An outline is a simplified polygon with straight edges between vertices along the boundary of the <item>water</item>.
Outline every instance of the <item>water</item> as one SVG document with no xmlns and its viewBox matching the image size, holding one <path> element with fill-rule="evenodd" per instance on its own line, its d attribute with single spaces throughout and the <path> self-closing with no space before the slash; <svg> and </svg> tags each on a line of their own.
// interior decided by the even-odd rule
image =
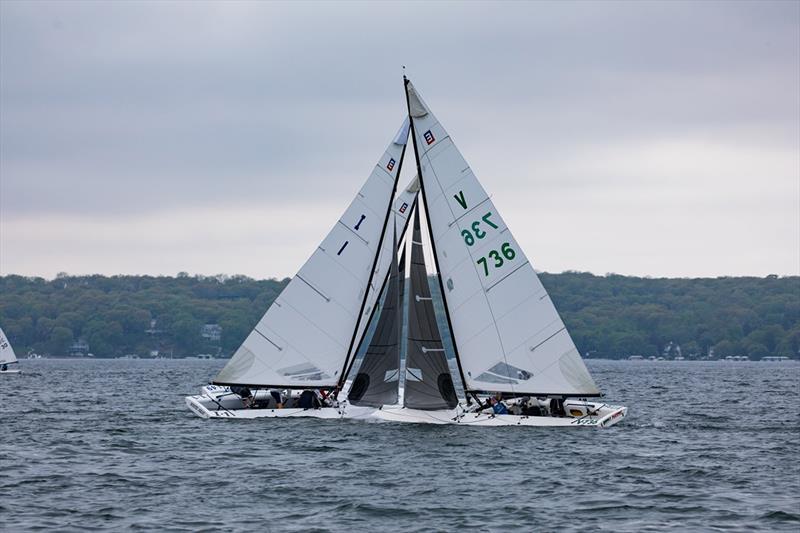
<svg viewBox="0 0 800 533">
<path fill-rule="evenodd" d="M 136 529 L 166 531 L 334 531 L 529 530 L 548 531 L 746 530 L 793 531 L 800 529 L 800 363 L 589 362 L 590 369 L 609 398 L 630 406 L 630 417 L 611 429 L 480 428 L 424 426 L 312 420 L 201 420 L 184 408 L 183 395 L 195 392 L 221 365 L 220 361 L 41 360 L 21 362 L 25 375 L 0 377 L 0 529 L 14 531 L 56 528 L 63 530 Z"/>
</svg>

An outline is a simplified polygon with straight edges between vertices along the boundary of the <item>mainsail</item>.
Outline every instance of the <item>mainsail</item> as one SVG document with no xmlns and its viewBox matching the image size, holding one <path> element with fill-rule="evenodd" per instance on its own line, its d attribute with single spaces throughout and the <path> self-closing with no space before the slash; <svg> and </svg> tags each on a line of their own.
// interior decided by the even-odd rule
<svg viewBox="0 0 800 533">
<path fill-rule="evenodd" d="M 0 364 L 10 364 L 18 362 L 16 355 L 8 339 L 0 327 Z"/>
<path fill-rule="evenodd" d="M 491 200 L 451 139 L 410 82 L 406 80 L 407 100 L 423 193 L 443 295 L 466 390 L 534 394 L 595 395 L 600 394 L 559 315 L 526 256 L 514 238 Z"/>
<path fill-rule="evenodd" d="M 400 368 L 400 347 L 402 324 L 403 297 L 405 281 L 405 256 L 404 252 L 398 266 L 397 257 L 397 235 L 395 230 L 393 237 L 394 251 L 383 303 L 380 309 L 376 328 L 348 394 L 348 399 L 351 404 L 377 407 L 396 404 L 398 400 Z"/>
<path fill-rule="evenodd" d="M 362 322 L 359 317 L 365 312 L 371 284 L 389 217 L 407 140 L 408 126 L 406 121 L 401 128 L 348 208 L 316 250 L 273 303 L 227 364 L 214 379 L 214 384 L 272 386 L 292 388 L 310 388 L 333 387 L 337 384 Z"/>
<path fill-rule="evenodd" d="M 416 207 L 414 217 L 410 274 L 406 368 L 404 394 L 404 404 L 407 408 L 430 410 L 454 408 L 458 402 L 435 315 L 424 258 L 420 225 L 419 206 Z"/>
</svg>

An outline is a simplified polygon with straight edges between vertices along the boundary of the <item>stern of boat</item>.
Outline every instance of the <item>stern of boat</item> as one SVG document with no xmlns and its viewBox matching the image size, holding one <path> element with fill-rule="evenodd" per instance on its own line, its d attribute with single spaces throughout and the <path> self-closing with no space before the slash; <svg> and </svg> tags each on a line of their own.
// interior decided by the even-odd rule
<svg viewBox="0 0 800 533">
<path fill-rule="evenodd" d="M 598 426 L 603 428 L 612 426 L 622 421 L 627 415 L 628 408 L 624 406 L 608 406 L 611 411 L 598 419 Z"/>
<path fill-rule="evenodd" d="M 187 406 L 193 413 L 202 418 L 209 418 L 210 414 L 207 408 L 203 405 L 201 396 L 186 396 L 185 401 Z"/>
</svg>

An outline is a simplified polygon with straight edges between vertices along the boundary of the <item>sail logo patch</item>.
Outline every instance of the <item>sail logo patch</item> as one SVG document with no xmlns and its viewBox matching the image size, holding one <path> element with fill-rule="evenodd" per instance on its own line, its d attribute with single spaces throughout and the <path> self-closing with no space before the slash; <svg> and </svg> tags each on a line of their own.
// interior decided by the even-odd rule
<svg viewBox="0 0 800 533">
<path fill-rule="evenodd" d="M 387 165 L 387 169 L 390 171 L 392 171 L 394 167 L 396 162 L 395 159 L 391 158 L 388 163 Z"/>
<path fill-rule="evenodd" d="M 408 206 L 408 204 L 404 202 L 400 208 L 399 211 L 400 214 L 406 213 L 405 212 Z"/>
<path fill-rule="evenodd" d="M 428 145 L 432 144 L 435 140 L 434 136 L 431 131 L 432 130 L 429 130 L 424 133 L 424 138 L 426 142 Z"/>
<path fill-rule="evenodd" d="M 355 226 L 354 227 L 355 230 L 359 230 L 359 228 L 362 222 L 365 220 L 366 216 L 367 215 L 362 214 L 359 220 Z"/>
</svg>

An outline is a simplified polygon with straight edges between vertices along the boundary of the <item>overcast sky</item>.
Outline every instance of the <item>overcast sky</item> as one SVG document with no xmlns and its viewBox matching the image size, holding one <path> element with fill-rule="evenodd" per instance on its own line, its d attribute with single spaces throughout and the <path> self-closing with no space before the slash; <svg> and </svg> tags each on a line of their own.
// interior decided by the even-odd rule
<svg viewBox="0 0 800 533">
<path fill-rule="evenodd" d="M 800 274 L 800 2 L 442 3 L 318 3 L 16 2 L 0 1 L 0 272 L 51 277 L 57 273 L 244 274 L 258 278 L 292 276 L 352 199 L 395 132 L 405 112 L 401 64 L 443 124 L 490 194 L 537 270 L 681 277 L 732 275 Z"/>
</svg>

